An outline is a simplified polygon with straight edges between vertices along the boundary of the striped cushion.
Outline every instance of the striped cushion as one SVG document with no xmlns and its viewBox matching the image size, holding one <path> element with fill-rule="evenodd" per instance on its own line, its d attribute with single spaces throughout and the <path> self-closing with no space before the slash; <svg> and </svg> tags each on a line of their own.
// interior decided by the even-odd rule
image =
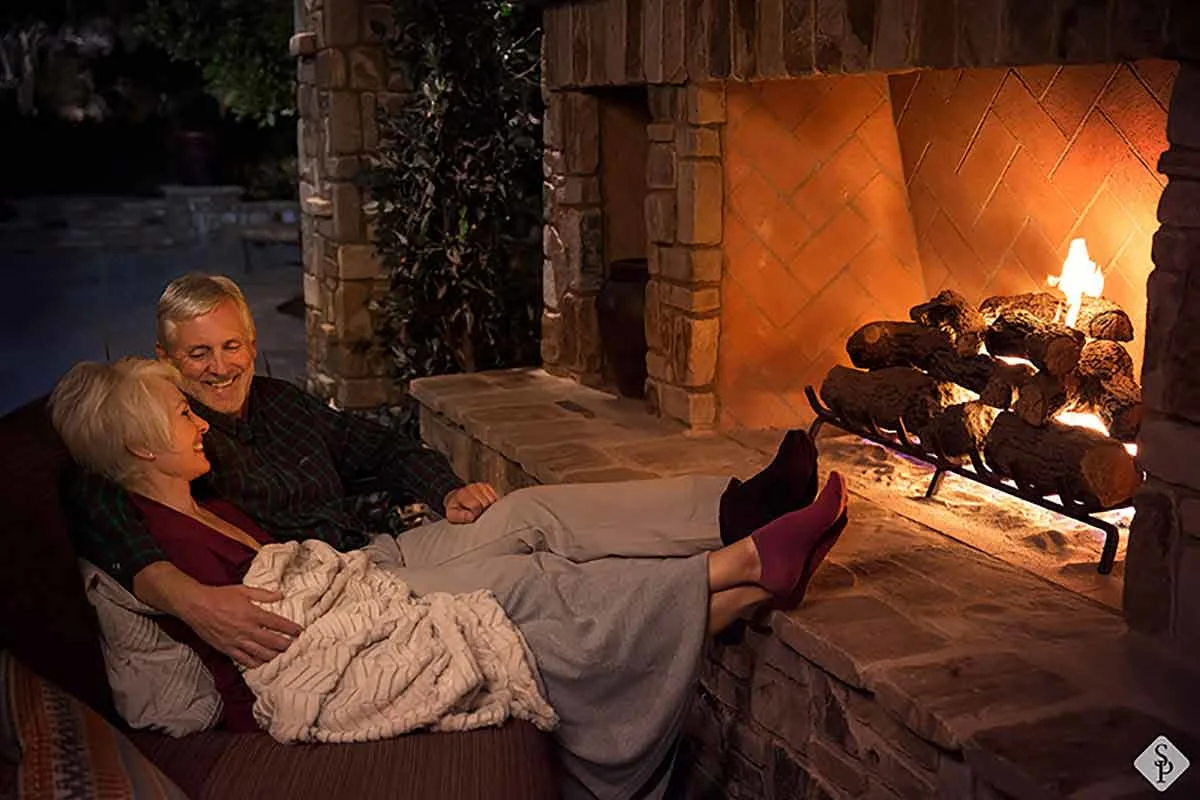
<svg viewBox="0 0 1200 800">
<path fill-rule="evenodd" d="M 160 772 L 127 738 L 91 709 L 53 684 L 43 680 L 4 651 L 0 657 L 0 757 L 15 766 L 18 796 L 32 800 L 83 800 L 117 798 L 133 800 L 186 800 L 184 793 Z"/>
</svg>

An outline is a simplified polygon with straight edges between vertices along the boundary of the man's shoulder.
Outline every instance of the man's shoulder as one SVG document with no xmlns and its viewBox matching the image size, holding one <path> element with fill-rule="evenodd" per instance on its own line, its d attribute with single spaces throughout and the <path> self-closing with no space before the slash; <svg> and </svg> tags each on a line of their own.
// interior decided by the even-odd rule
<svg viewBox="0 0 1200 800">
<path fill-rule="evenodd" d="M 255 375 L 252 380 L 251 391 L 252 396 L 274 397 L 288 395 L 307 395 L 307 393 L 294 383 L 277 378 L 260 375 Z"/>
<path fill-rule="evenodd" d="M 250 398 L 253 413 L 253 406 L 258 405 L 258 413 L 273 417 L 278 414 L 294 415 L 299 414 L 307 414 L 317 418 L 337 413 L 318 398 L 292 382 L 265 376 L 255 376 L 252 384 Z"/>
<path fill-rule="evenodd" d="M 256 375 L 253 380 L 250 393 L 251 400 L 270 405 L 279 404 L 313 406 L 321 405 L 319 400 L 294 383 L 276 378 Z"/>
</svg>

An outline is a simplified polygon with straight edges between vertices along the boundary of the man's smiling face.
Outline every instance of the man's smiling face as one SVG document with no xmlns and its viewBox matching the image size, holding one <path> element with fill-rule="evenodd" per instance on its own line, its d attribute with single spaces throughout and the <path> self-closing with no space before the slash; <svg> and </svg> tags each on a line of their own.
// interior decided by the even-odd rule
<svg viewBox="0 0 1200 800">
<path fill-rule="evenodd" d="M 244 410 L 253 376 L 256 353 L 255 342 L 247 329 L 234 301 L 225 301 L 208 313 L 180 323 L 175 326 L 171 342 L 159 344 L 159 355 L 168 359 L 183 375 L 185 392 L 212 410 L 238 417 Z"/>
</svg>

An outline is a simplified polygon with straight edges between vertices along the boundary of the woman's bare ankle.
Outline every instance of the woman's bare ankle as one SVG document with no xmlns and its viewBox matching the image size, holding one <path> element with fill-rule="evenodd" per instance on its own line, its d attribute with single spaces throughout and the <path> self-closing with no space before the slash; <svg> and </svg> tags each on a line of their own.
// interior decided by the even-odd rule
<svg viewBox="0 0 1200 800">
<path fill-rule="evenodd" d="M 741 555 L 744 583 L 756 584 L 760 581 L 762 572 L 762 565 L 760 556 L 756 543 L 749 536 L 737 543 L 744 546 L 744 551 Z"/>
</svg>

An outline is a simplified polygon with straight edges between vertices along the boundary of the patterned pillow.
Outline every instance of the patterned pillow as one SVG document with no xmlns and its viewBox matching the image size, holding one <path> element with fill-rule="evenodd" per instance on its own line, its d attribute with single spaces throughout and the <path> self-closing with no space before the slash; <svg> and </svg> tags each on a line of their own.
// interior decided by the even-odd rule
<svg viewBox="0 0 1200 800">
<path fill-rule="evenodd" d="M 110 798 L 128 798 L 132 800 L 186 800 L 186 795 L 154 766 L 124 735 L 93 710 L 53 684 L 43 680 L 6 652 L 0 652 L 0 757 L 15 767 L 17 796 L 34 800 L 106 800 Z"/>
</svg>

